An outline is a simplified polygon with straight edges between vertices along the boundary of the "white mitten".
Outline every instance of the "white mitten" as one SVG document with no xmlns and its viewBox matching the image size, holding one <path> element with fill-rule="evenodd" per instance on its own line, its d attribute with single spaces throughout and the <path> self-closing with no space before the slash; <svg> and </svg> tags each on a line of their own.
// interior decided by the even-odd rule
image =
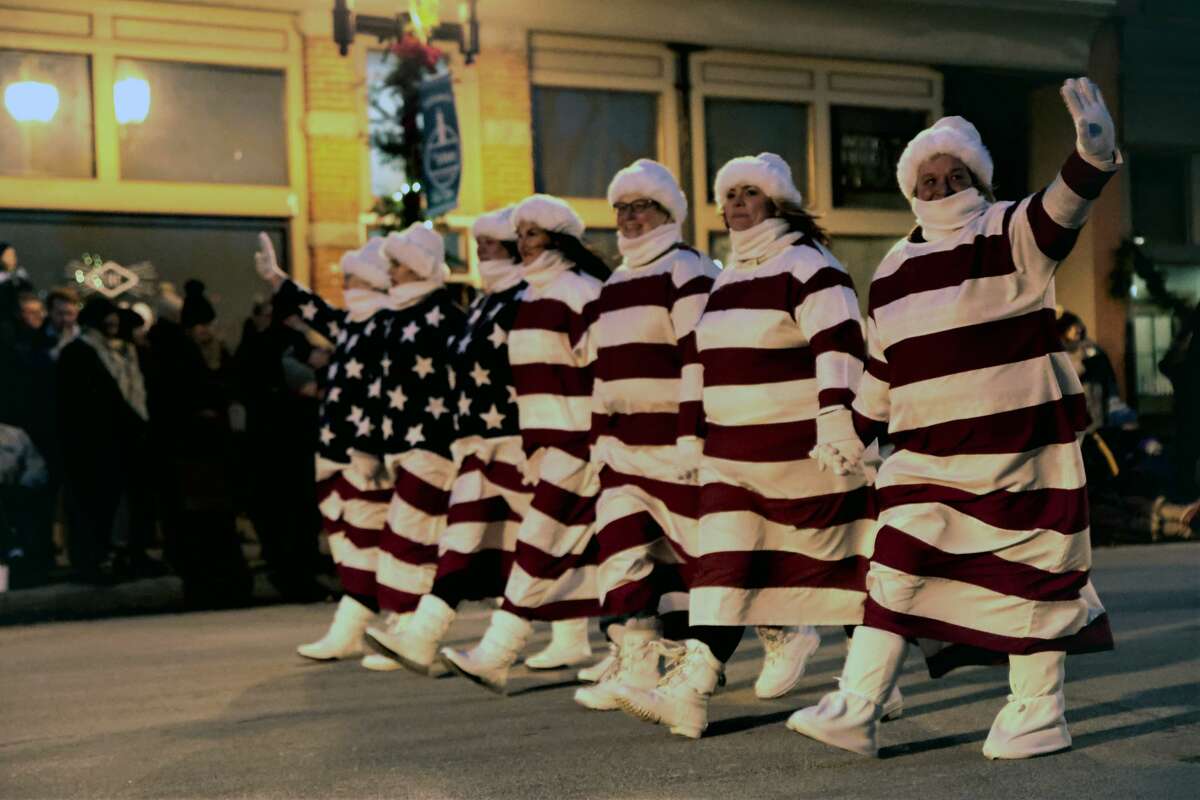
<svg viewBox="0 0 1200 800">
<path fill-rule="evenodd" d="M 817 461 L 822 472 L 827 469 L 840 476 L 861 471 L 864 446 L 854 430 L 851 412 L 844 408 L 836 408 L 819 414 L 817 418 L 817 444 L 808 455 Z"/>
<path fill-rule="evenodd" d="M 1076 147 L 1082 157 L 1099 167 L 1111 168 L 1118 162 L 1114 123 L 1099 88 L 1086 77 L 1065 80 L 1060 92 L 1073 120 L 1077 135 Z"/>
<path fill-rule="evenodd" d="M 255 268 L 259 275 L 276 289 L 286 280 L 287 276 L 279 267 L 271 240 L 265 232 L 259 232 L 259 249 L 255 254 Z"/>
</svg>

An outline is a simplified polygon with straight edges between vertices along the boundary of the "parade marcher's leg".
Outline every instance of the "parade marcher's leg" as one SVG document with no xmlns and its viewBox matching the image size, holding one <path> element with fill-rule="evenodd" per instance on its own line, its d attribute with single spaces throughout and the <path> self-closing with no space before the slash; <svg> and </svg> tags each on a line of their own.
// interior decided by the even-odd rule
<svg viewBox="0 0 1200 800">
<path fill-rule="evenodd" d="M 362 653 L 362 635 L 367 625 L 374 616 L 374 611 L 347 594 L 339 602 L 335 616 L 326 634 L 318 641 L 297 647 L 297 652 L 303 657 L 315 660 L 326 661 L 356 657 Z"/>
<path fill-rule="evenodd" d="M 589 619 L 585 618 L 552 621 L 552 633 L 551 640 L 545 648 L 525 659 L 525 666 L 535 670 L 556 670 L 585 663 L 592 659 L 592 648 L 588 637 Z"/>
<path fill-rule="evenodd" d="M 990 759 L 1019 759 L 1056 752 L 1070 747 L 1072 740 L 1064 718 L 1065 698 L 1063 693 L 1065 654 L 1059 650 L 1028 655 L 1009 655 L 1009 677 L 1011 691 L 1007 704 L 995 719 L 983 748 L 983 754 Z"/>
<path fill-rule="evenodd" d="M 579 670 L 576 675 L 579 681 L 590 683 L 594 683 L 600 680 L 615 664 L 619 654 L 619 645 L 622 639 L 624 631 L 625 616 L 609 616 L 600 618 L 600 629 L 608 641 L 608 652 L 601 660 L 590 666 Z"/>
<path fill-rule="evenodd" d="M 507 685 L 509 671 L 532 634 L 532 623 L 506 610 L 496 610 L 484 636 L 476 647 L 464 652 L 445 647 L 440 653 L 445 664 L 459 674 L 497 693 L 504 693 Z"/>
<path fill-rule="evenodd" d="M 781 697 L 795 689 L 805 672 L 808 660 L 819 647 L 821 639 L 815 627 L 809 625 L 793 626 L 760 626 L 755 629 L 764 647 L 764 660 L 754 687 L 756 696 L 761 699 L 771 699 Z"/>
<path fill-rule="evenodd" d="M 860 625 L 854 635 L 840 681 L 840 689 L 824 696 L 818 705 L 805 708 L 793 713 L 787 723 L 789 729 L 834 746 L 873 757 L 878 756 L 877 726 L 884 713 L 884 704 L 889 698 L 896 683 L 907 648 L 904 638 L 893 633 Z"/>
<path fill-rule="evenodd" d="M 664 648 L 664 656 L 670 661 L 667 670 L 654 689 L 646 690 L 623 684 L 617 688 L 618 702 L 623 711 L 638 718 L 668 726 L 672 733 L 690 738 L 699 738 L 707 727 L 709 699 L 716 688 L 724 666 L 707 644 L 697 639 L 688 639 L 682 646 L 672 649 Z M 738 640 L 742 631 L 738 628 Z"/>
<path fill-rule="evenodd" d="M 576 703 L 594 710 L 614 710 L 618 708 L 617 687 L 623 685 L 653 691 L 659 679 L 658 665 L 659 655 L 652 643 L 658 639 L 661 631 L 655 618 L 631 618 L 622 627 L 620 640 L 613 643 L 614 656 L 603 673 L 597 679 L 594 685 L 578 689 L 574 695 Z"/>
</svg>

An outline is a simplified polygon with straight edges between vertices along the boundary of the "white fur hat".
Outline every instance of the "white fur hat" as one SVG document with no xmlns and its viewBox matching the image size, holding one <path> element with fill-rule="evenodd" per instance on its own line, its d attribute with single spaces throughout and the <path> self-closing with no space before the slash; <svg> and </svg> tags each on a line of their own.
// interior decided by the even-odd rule
<svg viewBox="0 0 1200 800">
<path fill-rule="evenodd" d="M 765 152 L 755 156 L 747 156 L 731 159 L 718 171 L 714 184 L 714 196 L 719 208 L 723 208 L 724 196 L 730 188 L 741 185 L 752 185 L 760 189 L 772 200 L 778 202 L 788 202 L 797 206 L 802 205 L 802 194 L 794 183 L 791 168 L 781 157 L 773 153 Z"/>
<path fill-rule="evenodd" d="M 978 179 L 988 186 L 992 184 L 993 160 L 982 142 L 980 134 L 973 124 L 961 116 L 949 116 L 937 120 L 933 125 L 917 134 L 907 145 L 899 160 L 897 167 L 897 180 L 904 197 L 911 198 L 914 194 L 920 165 L 935 155 L 946 154 L 956 157 L 964 163 Z"/>
<path fill-rule="evenodd" d="M 355 250 L 347 251 L 342 257 L 340 263 L 341 270 L 345 275 L 357 277 L 365 281 L 373 287 L 382 291 L 386 291 L 390 288 L 391 282 L 388 273 L 388 264 L 382 253 L 383 239 L 378 237 L 369 240 L 365 247 Z"/>
<path fill-rule="evenodd" d="M 404 231 L 389 233 L 385 240 L 383 251 L 387 256 L 403 265 L 425 280 L 437 279 L 444 270 L 442 266 L 445 258 L 445 246 L 442 236 L 420 222 L 415 222 Z"/>
<path fill-rule="evenodd" d="M 512 230 L 515 232 L 520 222 L 532 222 L 543 230 L 564 233 L 579 239 L 584 234 L 585 226 L 582 220 L 569 204 L 557 197 L 544 194 L 534 194 L 523 200 L 514 208 L 511 219 Z"/>
<path fill-rule="evenodd" d="M 512 241 L 515 235 L 511 219 L 513 211 L 513 206 L 508 206 L 479 216 L 472 225 L 472 234 L 474 238 L 487 237 L 502 241 Z"/>
<path fill-rule="evenodd" d="M 622 197 L 635 198 L 646 198 L 654 200 L 670 214 L 672 221 L 679 223 L 686 221 L 688 210 L 687 201 L 672 173 L 663 165 L 653 160 L 642 158 L 625 168 L 617 172 L 608 186 L 607 199 L 610 204 L 616 204 Z"/>
</svg>

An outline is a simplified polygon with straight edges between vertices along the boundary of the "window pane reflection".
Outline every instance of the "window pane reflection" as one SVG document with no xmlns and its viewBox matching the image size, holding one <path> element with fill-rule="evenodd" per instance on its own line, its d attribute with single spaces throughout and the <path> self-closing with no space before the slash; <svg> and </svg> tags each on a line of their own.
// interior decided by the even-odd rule
<svg viewBox="0 0 1200 800">
<path fill-rule="evenodd" d="M 90 60 L 89 56 L 0 49 L 0 91 L 3 95 L 3 107 L 0 111 L 0 175 L 30 177 L 89 178 L 94 174 Z"/>
<path fill-rule="evenodd" d="M 807 200 L 809 194 L 807 157 L 809 144 L 808 105 L 795 103 L 717 98 L 708 98 L 705 102 L 705 131 L 708 198 L 712 201 L 713 184 L 717 171 L 731 158 L 771 151 L 783 158 L 791 168 L 795 184 Z"/>
<path fill-rule="evenodd" d="M 831 111 L 835 207 L 908 210 L 909 206 L 897 186 L 895 174 L 896 165 L 906 145 L 925 125 L 925 112 L 921 111 L 842 106 L 832 106 Z"/>
<path fill-rule="evenodd" d="M 143 80 L 148 90 L 149 105 L 142 122 L 130 120 L 120 125 L 121 176 L 126 179 L 189 182 L 288 185 L 285 116 L 285 79 L 282 71 L 146 60 L 117 59 L 116 82 L 133 90 Z M 127 120 L 133 110 L 116 96 L 118 116 Z M 131 105 L 138 103 L 138 92 L 132 90 L 125 101 Z"/>
</svg>

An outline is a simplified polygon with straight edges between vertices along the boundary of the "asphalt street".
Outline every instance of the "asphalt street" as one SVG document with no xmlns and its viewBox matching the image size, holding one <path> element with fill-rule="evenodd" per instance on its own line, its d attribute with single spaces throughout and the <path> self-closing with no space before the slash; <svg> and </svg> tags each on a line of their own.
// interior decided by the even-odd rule
<svg viewBox="0 0 1200 800">
<path fill-rule="evenodd" d="M 796 693 L 779 701 L 757 701 L 751 688 L 762 656 L 758 640 L 749 635 L 730 665 L 728 686 L 712 700 L 709 733 L 700 741 L 685 740 L 619 713 L 587 712 L 573 704 L 574 674 L 516 671 L 510 696 L 499 698 L 461 679 L 367 672 L 356 663 L 311 664 L 294 655 L 294 645 L 320 636 L 333 606 L 278 606 L 0 628 L 0 797 L 7 798 L 705 798 L 1195 798 L 1200 788 L 1200 546 L 1184 543 L 1098 550 L 1094 581 L 1110 613 L 1119 644 L 1116 652 L 1076 657 L 1068 661 L 1068 718 L 1076 743 L 1068 753 L 1019 762 L 987 762 L 979 752 L 993 716 L 1004 705 L 1007 685 L 1003 669 L 970 668 L 932 682 L 914 650 L 901 680 L 906 715 L 882 728 L 883 757 L 874 761 L 828 748 L 790 732 L 782 725 L 792 709 L 813 703 L 830 687 L 844 656 L 844 635 L 831 628 Z M 481 633 L 488 611 L 475 605 L 451 628 L 450 643 L 469 643 Z"/>
</svg>

